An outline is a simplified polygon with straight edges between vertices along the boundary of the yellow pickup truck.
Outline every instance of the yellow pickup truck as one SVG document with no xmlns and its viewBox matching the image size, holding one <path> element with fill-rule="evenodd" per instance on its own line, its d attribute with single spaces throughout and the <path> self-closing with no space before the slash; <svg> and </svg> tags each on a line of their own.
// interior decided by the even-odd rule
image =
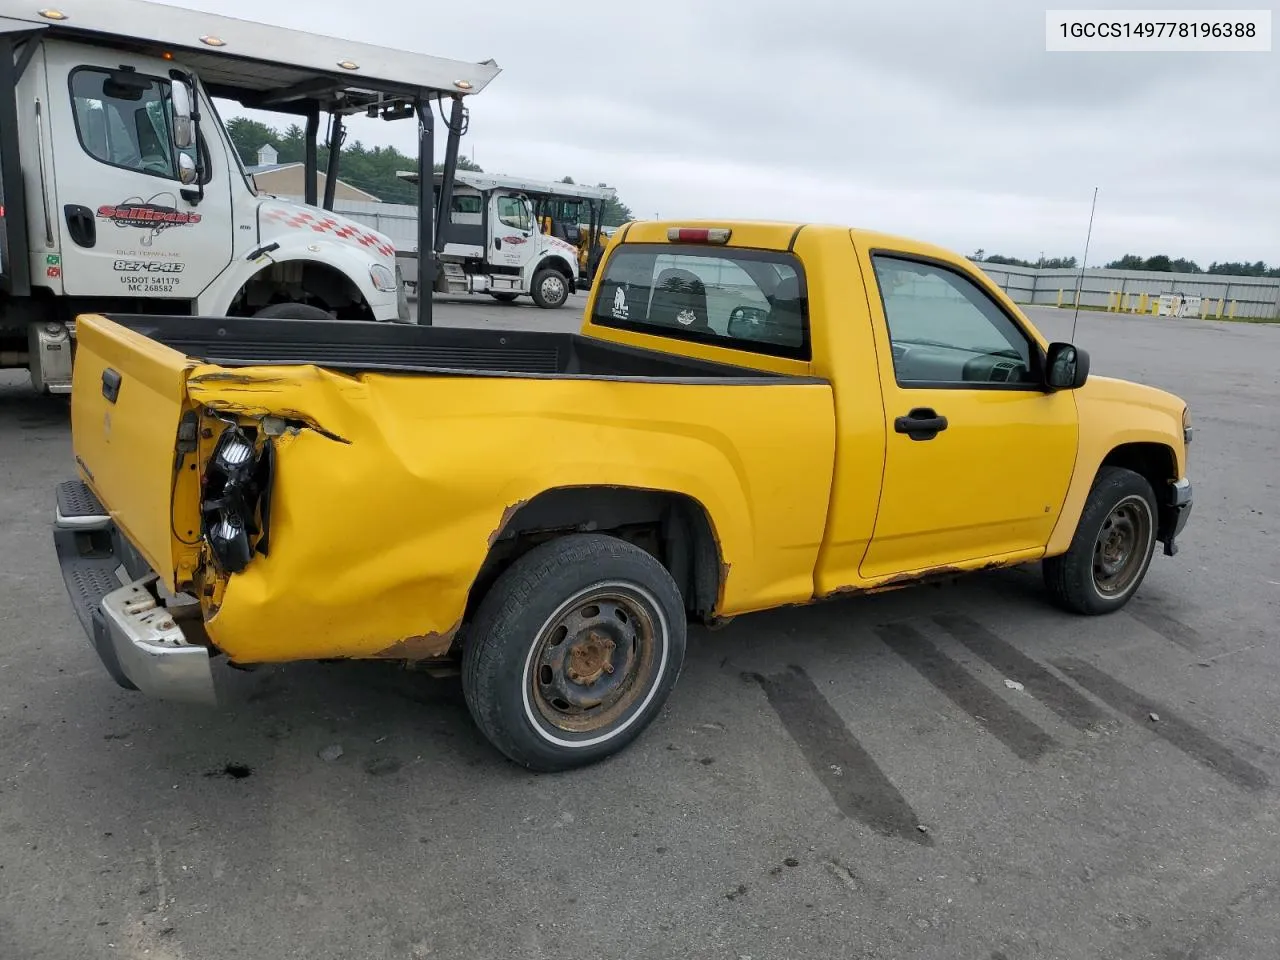
<svg viewBox="0 0 1280 960">
<path fill-rule="evenodd" d="M 1041 561 L 1049 597 L 1070 612 L 1101 615 L 1124 606 L 1143 580 L 1159 541 L 1170 556 L 1193 503 L 1185 462 L 1192 429 L 1183 400 L 1147 386 L 1089 375 L 1089 356 L 1075 345 L 1048 342 L 999 288 L 961 256 L 923 243 L 848 228 L 804 224 L 635 222 L 616 232 L 590 294 L 580 333 L 554 334 L 329 321 L 82 315 L 71 405 L 77 477 L 58 486 L 54 539 L 72 602 L 106 669 L 120 685 L 160 697 L 216 702 L 215 659 L 241 665 L 316 659 L 460 660 L 465 699 L 478 726 L 502 753 L 533 770 L 561 770 L 617 752 L 654 720 L 681 672 L 688 622 L 718 623 L 749 612 L 899 587 L 961 572 Z"/>
</svg>

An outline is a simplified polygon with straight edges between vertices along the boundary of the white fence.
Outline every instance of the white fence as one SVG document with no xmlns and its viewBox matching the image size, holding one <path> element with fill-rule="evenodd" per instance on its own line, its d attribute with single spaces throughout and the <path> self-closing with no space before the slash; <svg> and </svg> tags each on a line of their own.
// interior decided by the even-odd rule
<svg viewBox="0 0 1280 960">
<path fill-rule="evenodd" d="M 976 263 L 980 268 L 1017 303 L 1075 305 L 1077 284 L 1080 284 L 1079 302 L 1081 306 L 1136 311 L 1142 304 L 1149 313 L 1152 303 L 1162 296 L 1175 295 L 1184 299 L 1200 297 L 1205 314 L 1257 319 L 1280 319 L 1280 278 L 1271 278 L 1118 270 L 1102 268 L 1085 269 L 1082 281 L 1079 270 L 1040 269 L 998 264 Z"/>
</svg>

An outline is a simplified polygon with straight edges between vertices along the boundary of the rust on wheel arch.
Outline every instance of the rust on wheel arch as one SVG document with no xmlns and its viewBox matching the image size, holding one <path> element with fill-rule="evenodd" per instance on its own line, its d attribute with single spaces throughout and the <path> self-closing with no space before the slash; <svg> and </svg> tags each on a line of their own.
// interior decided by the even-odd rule
<svg viewBox="0 0 1280 960">
<path fill-rule="evenodd" d="M 375 659 L 411 660 L 410 661 L 444 658 L 449 652 L 460 627 L 460 622 L 447 630 L 440 632 L 430 632 L 401 639 L 373 655 Z"/>
<path fill-rule="evenodd" d="M 498 525 L 489 536 L 487 542 L 488 547 L 492 548 L 499 538 L 500 538 L 513 517 L 526 505 L 531 501 L 527 499 L 522 499 L 506 507 L 501 516 Z"/>
</svg>

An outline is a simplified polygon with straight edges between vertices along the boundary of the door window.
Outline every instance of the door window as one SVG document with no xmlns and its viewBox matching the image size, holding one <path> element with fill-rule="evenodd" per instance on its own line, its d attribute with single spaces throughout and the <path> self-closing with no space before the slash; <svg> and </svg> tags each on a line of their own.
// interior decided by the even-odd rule
<svg viewBox="0 0 1280 960">
<path fill-rule="evenodd" d="M 497 199 L 498 217 L 501 223 L 514 229 L 525 231 L 531 230 L 531 218 L 527 204 L 520 198 L 512 196 L 502 196 Z"/>
<path fill-rule="evenodd" d="M 897 382 L 907 387 L 1037 384 L 1039 357 L 1030 340 L 997 303 L 973 281 L 953 269 L 941 265 L 876 254 L 872 260 L 888 326 Z"/>
<path fill-rule="evenodd" d="M 172 143 L 171 126 L 170 84 L 168 80 L 132 73 L 119 73 L 95 67 L 80 67 L 71 72 L 70 90 L 77 132 L 81 145 L 90 156 L 111 166 L 166 179 L 178 180 L 177 153 Z M 195 161 L 195 150 L 187 151 Z"/>
</svg>

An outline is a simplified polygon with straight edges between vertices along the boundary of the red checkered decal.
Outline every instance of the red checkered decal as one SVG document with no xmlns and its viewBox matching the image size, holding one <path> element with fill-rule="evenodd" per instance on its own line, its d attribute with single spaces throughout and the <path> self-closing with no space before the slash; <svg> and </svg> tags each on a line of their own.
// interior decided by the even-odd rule
<svg viewBox="0 0 1280 960">
<path fill-rule="evenodd" d="M 381 236 L 351 221 L 336 218 L 330 215 L 318 216 L 307 211 L 278 207 L 263 207 L 262 214 L 263 223 L 280 225 L 295 229 L 309 228 L 318 233 L 328 233 L 339 239 L 356 243 L 365 248 L 371 248 L 385 258 L 394 258 L 397 249 Z"/>
</svg>

